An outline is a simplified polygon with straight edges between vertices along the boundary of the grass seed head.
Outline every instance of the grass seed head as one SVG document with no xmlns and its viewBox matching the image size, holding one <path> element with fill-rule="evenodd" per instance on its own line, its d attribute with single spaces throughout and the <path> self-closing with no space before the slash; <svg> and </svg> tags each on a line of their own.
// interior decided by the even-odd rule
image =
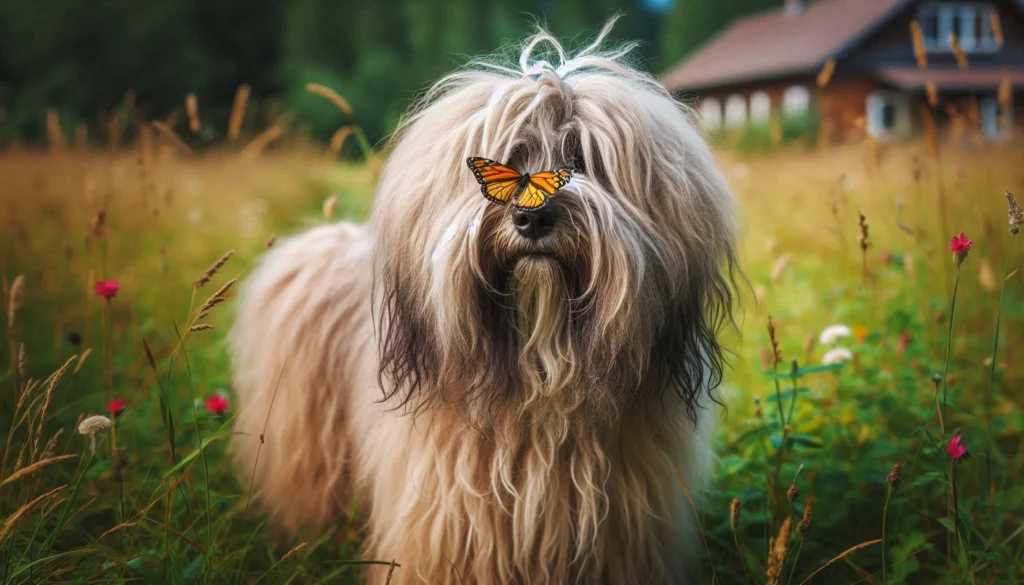
<svg viewBox="0 0 1024 585">
<path fill-rule="evenodd" d="M 1004 193 L 1008 203 L 1008 215 L 1011 234 L 1016 235 L 1020 230 L 1020 224 L 1024 222 L 1024 209 L 1022 209 L 1011 192 L 1008 191 Z"/>
<path fill-rule="evenodd" d="M 990 10 L 990 21 L 993 37 L 997 46 L 1001 49 L 1003 47 L 1004 41 L 1003 30 L 1002 30 L 1000 17 L 998 11 L 993 9 L 994 10 Z"/>
<path fill-rule="evenodd" d="M 232 249 L 227 252 L 212 265 L 206 269 L 202 275 L 193 282 L 194 288 L 199 288 L 208 283 L 221 267 L 232 257 L 236 250 Z"/>
<path fill-rule="evenodd" d="M 196 95 L 193 93 L 189 93 L 185 99 L 186 110 L 188 117 L 190 130 L 193 134 L 197 134 L 201 130 L 201 125 L 198 113 L 198 103 Z"/>
<path fill-rule="evenodd" d="M 17 311 L 22 306 L 24 293 L 25 279 L 24 274 L 19 274 L 14 280 L 9 290 L 8 309 L 8 327 L 13 328 Z"/>
<path fill-rule="evenodd" d="M 950 47 L 956 58 L 959 69 L 967 69 L 969 66 L 966 54 L 962 48 L 956 34 L 951 32 L 948 37 Z"/>
<path fill-rule="evenodd" d="M 890 486 L 895 487 L 899 485 L 901 478 L 902 462 L 896 462 L 893 466 L 887 477 L 887 482 Z"/>
<path fill-rule="evenodd" d="M 236 92 L 229 122 L 228 135 L 229 139 L 233 141 L 237 140 L 240 134 L 242 124 L 246 107 L 250 92 L 250 86 L 246 84 L 241 84 Z"/>
<path fill-rule="evenodd" d="M 730 522 L 733 532 L 737 529 L 739 522 L 740 513 L 741 509 L 741 501 L 737 498 L 733 498 L 730 504 Z"/>
<path fill-rule="evenodd" d="M 927 68 L 927 55 L 923 35 L 919 23 L 915 20 L 911 22 L 910 27 L 913 44 L 913 50 L 919 68 L 923 70 Z"/>
<path fill-rule="evenodd" d="M 805 534 L 809 529 L 812 517 L 812 500 L 809 499 L 805 506 L 802 518 L 798 524 L 797 529 L 800 534 Z"/>
</svg>

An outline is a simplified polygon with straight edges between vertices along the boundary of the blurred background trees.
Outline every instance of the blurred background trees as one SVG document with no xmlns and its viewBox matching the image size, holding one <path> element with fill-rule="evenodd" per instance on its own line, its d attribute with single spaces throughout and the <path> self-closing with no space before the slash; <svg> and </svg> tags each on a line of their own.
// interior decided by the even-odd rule
<svg viewBox="0 0 1024 585">
<path fill-rule="evenodd" d="M 47 110 L 58 111 L 62 129 L 69 135 L 78 124 L 85 123 L 93 140 L 105 142 L 108 119 L 130 108 L 132 118 L 166 118 L 178 112 L 178 123 L 184 121 L 184 95 L 195 91 L 208 133 L 224 132 L 236 87 L 245 82 L 252 87 L 250 124 L 262 127 L 286 109 L 294 115 L 292 122 L 317 140 L 326 140 L 339 125 L 353 122 L 321 99 L 304 91 L 307 82 L 323 83 L 348 98 L 355 111 L 355 123 L 362 126 L 373 143 L 386 136 L 409 101 L 444 73 L 466 62 L 470 56 L 491 52 L 528 34 L 536 22 L 544 24 L 556 35 L 580 47 L 612 14 L 624 15 L 612 34 L 615 41 L 640 40 L 641 65 L 659 73 L 707 40 L 734 17 L 783 3 L 779 0 L 446 0 L 264 0 L 256 3 L 239 0 L 0 0 L 0 142 L 16 137 L 32 145 L 45 141 Z M 130 120 L 123 131 L 130 136 Z"/>
</svg>

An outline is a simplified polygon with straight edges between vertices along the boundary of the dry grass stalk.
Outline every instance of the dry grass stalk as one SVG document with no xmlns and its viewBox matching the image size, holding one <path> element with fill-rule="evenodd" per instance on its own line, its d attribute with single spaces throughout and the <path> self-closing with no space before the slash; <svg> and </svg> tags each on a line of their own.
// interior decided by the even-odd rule
<svg viewBox="0 0 1024 585">
<path fill-rule="evenodd" d="M 81 368 L 85 361 L 87 357 L 91 354 L 92 350 L 91 348 L 87 348 L 80 356 L 73 373 L 77 373 Z"/>
<path fill-rule="evenodd" d="M 995 274 L 988 257 L 982 257 L 979 263 L 979 268 L 978 279 L 980 288 L 986 291 L 991 292 L 997 290 L 997 284 Z"/>
<path fill-rule="evenodd" d="M 85 123 L 80 122 L 76 124 L 74 142 L 76 151 L 82 152 L 85 151 L 88 145 L 88 131 Z"/>
<path fill-rule="evenodd" d="M 919 23 L 915 20 L 911 22 L 910 27 L 913 44 L 913 50 L 919 68 L 923 70 L 927 68 L 927 55 L 923 35 Z"/>
<path fill-rule="evenodd" d="M 186 110 L 189 120 L 189 127 L 192 133 L 195 134 L 199 132 L 201 128 L 201 124 L 198 113 L 198 103 L 196 95 L 193 93 L 189 93 L 185 99 Z"/>
<path fill-rule="evenodd" d="M 55 372 L 51 379 L 46 393 L 45 398 L 40 414 L 40 419 L 37 428 L 32 451 L 34 457 L 37 451 L 39 441 L 41 437 L 44 425 L 47 419 L 48 412 L 56 387 L 66 372 L 71 363 L 77 359 L 78 355 L 73 355 Z"/>
<path fill-rule="evenodd" d="M 1000 49 L 1003 47 L 1004 41 L 1003 30 L 1002 30 L 1000 17 L 998 11 L 993 9 L 994 10 L 990 10 L 990 22 L 994 40 L 997 45 Z"/>
<path fill-rule="evenodd" d="M 120 147 L 121 130 L 120 125 L 120 118 L 116 115 L 112 115 L 108 125 L 108 147 L 111 152 L 116 152 Z"/>
<path fill-rule="evenodd" d="M 783 522 L 779 530 L 778 534 L 773 540 L 770 546 L 769 556 L 766 568 L 767 585 L 779 585 L 785 564 L 787 554 L 789 549 L 789 545 L 791 528 L 791 519 L 787 517 Z"/>
<path fill-rule="evenodd" d="M 1001 81 L 999 87 L 997 96 L 1000 107 L 1003 112 L 1007 112 L 1012 108 L 1013 102 L 1013 86 L 1010 74 L 1009 68 L 1004 67 Z"/>
<path fill-rule="evenodd" d="M 887 476 L 887 482 L 890 486 L 894 487 L 898 486 L 901 480 L 902 462 L 896 462 L 893 466 L 890 472 Z"/>
<path fill-rule="evenodd" d="M 195 288 L 199 288 L 207 284 L 210 280 L 225 263 L 232 257 L 236 250 L 231 249 L 220 257 L 217 261 L 205 270 L 203 274 L 192 283 Z"/>
<path fill-rule="evenodd" d="M 198 311 L 201 314 L 215 306 L 226 300 L 225 294 L 227 293 L 236 281 L 238 279 L 232 279 L 226 283 L 208 298 Z"/>
<path fill-rule="evenodd" d="M 194 154 L 192 150 L 173 132 L 173 130 L 162 122 L 154 120 L 151 123 L 158 131 L 181 151 L 187 154 Z"/>
<path fill-rule="evenodd" d="M 931 110 L 926 106 L 920 103 L 919 107 L 925 138 L 925 142 L 932 159 L 937 161 L 939 153 L 937 133 L 936 125 Z"/>
<path fill-rule="evenodd" d="M 871 546 L 882 542 L 882 539 L 875 539 L 877 540 L 867 541 L 854 546 L 841 553 L 820 567 L 800 583 L 799 585 L 804 585 L 812 580 L 817 574 L 838 561 L 853 553 Z"/>
<path fill-rule="evenodd" d="M 55 151 L 64 150 L 66 146 L 66 140 L 60 126 L 59 113 L 55 110 L 47 110 L 46 124 L 47 128 L 48 141 L 51 151 Z"/>
<path fill-rule="evenodd" d="M 0 487 L 4 486 L 32 473 L 42 468 L 58 462 L 73 458 L 77 456 L 76 454 L 69 454 L 60 456 L 43 459 L 16 471 L 0 483 Z"/>
<path fill-rule="evenodd" d="M 10 530 L 20 519 L 21 517 L 34 508 L 41 502 L 47 498 L 67 488 L 67 483 L 37 497 L 24 505 L 7 518 L 0 530 L 0 543 L 2 543 Z"/>
<path fill-rule="evenodd" d="M 818 73 L 816 82 L 818 87 L 823 89 L 828 85 L 834 73 L 836 64 L 834 59 L 830 58 L 825 63 L 822 68 Z"/>
<path fill-rule="evenodd" d="M 776 365 L 782 362 L 782 358 L 781 351 L 777 337 L 775 327 L 770 314 L 768 317 L 768 331 L 771 345 L 773 365 Z"/>
<path fill-rule="evenodd" d="M 339 154 L 342 147 L 346 139 L 356 131 L 357 127 L 352 125 L 340 127 L 333 135 L 330 144 L 330 152 L 334 154 L 335 156 Z"/>
<path fill-rule="evenodd" d="M 770 278 L 773 283 L 777 283 L 781 278 L 785 270 L 791 262 L 791 254 L 783 254 L 779 256 L 774 264 L 770 273 Z"/>
<path fill-rule="evenodd" d="M 240 154 L 242 158 L 250 160 L 261 154 L 263 150 L 273 142 L 282 136 L 284 132 L 282 124 L 275 124 L 265 130 L 244 147 Z"/>
<path fill-rule="evenodd" d="M 19 349 L 17 359 L 17 372 L 21 377 L 25 377 L 27 369 L 27 355 L 24 343 L 19 344 Z"/>
<path fill-rule="evenodd" d="M 966 54 L 961 47 L 958 37 L 955 33 L 949 33 L 948 39 L 951 49 L 955 56 L 959 68 L 963 69 L 967 69 L 969 65 Z"/>
<path fill-rule="evenodd" d="M 797 531 L 801 534 L 805 534 L 809 529 L 812 518 L 812 500 L 808 499 L 801 519 L 797 527 Z"/>
<path fill-rule="evenodd" d="M 326 220 L 331 220 L 336 210 L 338 203 L 339 199 L 337 195 L 330 195 L 324 202 L 322 207 L 322 211 L 323 215 Z"/>
<path fill-rule="evenodd" d="M 1020 226 L 1024 221 L 1024 211 L 1016 200 L 1014 196 L 1011 192 L 1008 191 L 1004 193 L 1008 203 L 1008 216 L 1010 228 L 1009 230 L 1011 234 L 1016 235 L 1020 230 Z"/>
<path fill-rule="evenodd" d="M 306 87 L 307 92 L 323 97 L 331 101 L 339 110 L 348 115 L 352 115 L 353 111 L 349 103 L 341 96 L 333 90 L 323 85 L 314 83 L 308 83 Z"/>
<path fill-rule="evenodd" d="M 938 97 L 937 88 L 935 82 L 931 80 L 926 80 L 926 89 L 928 101 L 931 106 L 934 107 L 938 106 Z"/>
<path fill-rule="evenodd" d="M 863 251 L 866 251 L 871 244 L 869 240 L 869 226 L 866 220 L 866 217 L 863 211 L 858 211 L 858 225 L 859 229 L 858 244 Z"/>
<path fill-rule="evenodd" d="M 229 139 L 233 141 L 237 140 L 240 134 L 242 124 L 247 102 L 250 94 L 250 86 L 247 84 L 241 84 L 237 90 L 234 99 L 233 106 L 229 121 L 228 134 Z"/>
<path fill-rule="evenodd" d="M 214 329 L 214 325 L 210 324 L 203 323 L 201 324 L 194 325 L 189 328 L 189 332 L 196 332 L 210 330 Z"/>
<path fill-rule="evenodd" d="M 268 249 L 272 247 L 276 242 L 277 237 L 276 235 L 272 235 L 266 240 L 265 244 L 265 248 Z"/>
<path fill-rule="evenodd" d="M 19 274 L 14 280 L 9 290 L 8 307 L 8 329 L 13 328 L 17 311 L 22 306 L 24 294 L 25 278 L 24 274 Z"/>
<path fill-rule="evenodd" d="M 42 458 L 49 458 L 54 457 L 54 450 L 56 449 L 57 443 L 60 437 L 63 433 L 64 429 L 60 428 L 51 438 L 47 443 L 47 444 L 43 451 Z"/>
</svg>

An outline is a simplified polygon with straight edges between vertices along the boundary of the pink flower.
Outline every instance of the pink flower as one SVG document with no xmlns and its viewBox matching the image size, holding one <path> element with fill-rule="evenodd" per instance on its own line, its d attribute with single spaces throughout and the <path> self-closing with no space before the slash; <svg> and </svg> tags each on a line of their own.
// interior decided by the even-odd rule
<svg viewBox="0 0 1024 585">
<path fill-rule="evenodd" d="M 116 296 L 119 290 L 119 282 L 115 280 L 104 280 L 96 283 L 95 287 L 96 293 L 107 301 Z"/>
<path fill-rule="evenodd" d="M 954 260 L 959 266 L 967 256 L 971 248 L 973 242 L 965 236 L 965 235 L 962 231 L 959 236 L 952 237 L 950 243 L 950 250 L 954 255 Z"/>
<path fill-rule="evenodd" d="M 962 435 L 957 435 L 952 438 L 947 446 L 947 452 L 954 461 L 959 461 L 968 459 L 970 456 L 966 446 L 962 441 Z"/>
<path fill-rule="evenodd" d="M 115 419 L 121 414 L 122 414 L 126 407 L 126 401 L 122 398 L 116 398 L 108 402 L 107 407 L 108 410 Z"/>
<path fill-rule="evenodd" d="M 230 404 L 227 398 L 220 394 L 215 394 L 206 398 L 205 403 L 205 407 L 207 411 L 218 415 L 222 414 L 230 408 Z"/>
</svg>

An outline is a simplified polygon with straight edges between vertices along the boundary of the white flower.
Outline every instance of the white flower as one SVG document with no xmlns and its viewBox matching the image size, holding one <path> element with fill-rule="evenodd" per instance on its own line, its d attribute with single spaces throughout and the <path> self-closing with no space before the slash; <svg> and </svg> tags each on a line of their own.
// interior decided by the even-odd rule
<svg viewBox="0 0 1024 585">
<path fill-rule="evenodd" d="M 111 425 L 111 421 L 108 417 L 100 415 L 93 415 L 82 420 L 78 427 L 78 433 L 90 437 L 90 452 L 94 454 L 96 446 L 96 433 L 107 430 Z"/>
<path fill-rule="evenodd" d="M 822 360 L 823 365 L 840 364 L 853 358 L 853 353 L 847 348 L 838 347 L 828 351 L 823 357 Z"/>
<path fill-rule="evenodd" d="M 79 434 L 86 435 L 92 435 L 100 431 L 108 429 L 111 425 L 111 421 L 108 417 L 100 415 L 96 415 L 85 418 L 79 425 L 78 430 Z"/>
<path fill-rule="evenodd" d="M 821 333 L 819 337 L 819 342 L 824 345 L 830 345 L 835 343 L 841 339 L 852 335 L 852 331 L 848 326 L 836 324 L 826 327 Z"/>
</svg>

